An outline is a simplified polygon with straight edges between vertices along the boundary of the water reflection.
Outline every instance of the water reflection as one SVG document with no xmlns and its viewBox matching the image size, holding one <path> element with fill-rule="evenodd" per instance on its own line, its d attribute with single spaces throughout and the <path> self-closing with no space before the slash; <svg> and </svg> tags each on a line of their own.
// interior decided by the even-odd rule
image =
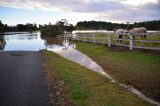
<svg viewBox="0 0 160 106">
<path fill-rule="evenodd" d="M 57 40 L 53 40 L 52 39 L 53 43 L 51 46 L 51 42 L 47 42 L 49 43 L 48 45 L 46 41 L 46 44 L 47 50 L 52 51 L 56 53 L 65 58 L 77 63 L 89 69 L 94 71 L 105 75 L 109 78 L 111 79 L 111 77 L 105 73 L 101 67 L 95 62 L 87 56 L 74 48 L 76 48 L 76 45 L 71 43 L 66 39 L 67 40 L 55 39 Z M 55 41 L 59 43 L 60 42 L 63 44 L 61 45 L 55 45 L 54 41 L 55 43 Z M 50 40 L 45 40 L 48 41 Z"/>
<path fill-rule="evenodd" d="M 0 51 L 3 50 L 4 50 L 6 43 L 5 38 L 4 40 L 4 36 L 0 36 Z"/>
<path fill-rule="evenodd" d="M 40 49 L 45 49 L 45 48 L 58 54 L 63 57 L 68 59 L 81 65 L 87 68 L 96 72 L 103 74 L 107 75 L 106 74 L 100 66 L 93 61 L 87 56 L 74 48 L 76 48 L 76 45 L 70 42 L 66 39 L 65 40 L 60 38 L 51 37 L 45 36 L 41 36 L 39 32 L 37 33 L 20 34 L 4 35 L 4 39 L 6 42 L 5 49 L 3 45 L 3 49 L 6 51 L 38 51 Z M 108 77 L 110 77 L 109 75 Z"/>
<path fill-rule="evenodd" d="M 59 39 L 55 37 L 47 36 L 41 36 L 41 39 L 43 39 L 45 43 L 44 42 L 45 46 L 57 45 L 61 45 L 62 47 L 63 43 L 63 39 Z"/>
<path fill-rule="evenodd" d="M 39 51 L 39 49 L 43 49 L 45 48 L 44 41 L 42 38 L 41 40 L 40 33 L 38 32 L 34 33 L 19 34 L 5 35 L 4 34 L 4 38 L 6 42 L 6 45 L 4 51 Z"/>
</svg>

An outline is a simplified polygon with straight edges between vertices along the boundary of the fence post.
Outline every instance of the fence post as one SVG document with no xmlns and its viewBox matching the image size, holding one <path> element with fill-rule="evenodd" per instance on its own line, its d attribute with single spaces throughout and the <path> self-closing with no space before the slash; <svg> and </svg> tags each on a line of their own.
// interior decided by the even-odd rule
<svg viewBox="0 0 160 106">
<path fill-rule="evenodd" d="M 112 46 L 111 45 L 111 32 L 109 32 L 108 37 L 108 47 Z"/>
<path fill-rule="evenodd" d="M 95 34 L 93 34 L 93 42 L 96 43 Z"/>
<path fill-rule="evenodd" d="M 134 49 L 133 48 L 133 34 L 129 34 L 130 36 L 130 44 L 129 47 L 130 45 L 130 50 Z"/>
</svg>

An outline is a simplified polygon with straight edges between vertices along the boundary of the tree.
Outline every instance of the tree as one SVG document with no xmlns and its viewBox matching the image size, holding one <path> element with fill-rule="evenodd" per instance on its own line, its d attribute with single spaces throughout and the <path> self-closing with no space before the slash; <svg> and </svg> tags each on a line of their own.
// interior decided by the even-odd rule
<svg viewBox="0 0 160 106">
<path fill-rule="evenodd" d="M 17 24 L 17 26 L 16 26 L 18 31 L 26 31 L 26 26 L 22 24 Z"/>
<path fill-rule="evenodd" d="M 30 32 L 35 31 L 38 29 L 37 26 L 38 25 L 34 23 L 34 24 L 27 23 L 26 25 L 25 23 L 25 27 L 26 29 L 25 30 Z"/>
<path fill-rule="evenodd" d="M 91 20 L 93 21 L 82 21 L 77 23 L 76 26 L 77 29 L 86 30 L 90 29 L 97 30 L 103 30 L 101 29 L 106 30 L 115 30 L 120 28 L 124 29 L 128 28 L 126 27 L 129 26 L 128 29 L 131 29 L 135 27 L 145 27 L 149 30 L 160 30 L 159 25 L 160 27 L 160 20 L 149 21 L 143 22 L 137 22 L 139 23 L 135 22 L 134 24 L 125 23 L 127 24 L 120 23 L 122 24 L 116 23 L 107 22 L 101 21 L 95 21 Z"/>
<path fill-rule="evenodd" d="M 0 20 L 0 34 L 3 34 L 4 30 L 4 26 L 2 22 Z"/>
<path fill-rule="evenodd" d="M 76 28 L 71 24 L 68 24 L 68 21 L 66 19 L 62 19 L 59 21 L 57 21 L 55 25 L 52 25 L 51 23 L 48 25 L 46 25 L 42 26 L 44 25 L 39 25 L 40 30 L 42 35 L 45 35 L 54 36 L 62 34 L 66 32 L 70 32 Z"/>
<path fill-rule="evenodd" d="M 72 25 L 72 24 L 68 24 L 70 25 L 67 25 L 65 29 L 66 29 L 66 32 L 72 32 L 72 31 L 77 29 Z"/>
</svg>

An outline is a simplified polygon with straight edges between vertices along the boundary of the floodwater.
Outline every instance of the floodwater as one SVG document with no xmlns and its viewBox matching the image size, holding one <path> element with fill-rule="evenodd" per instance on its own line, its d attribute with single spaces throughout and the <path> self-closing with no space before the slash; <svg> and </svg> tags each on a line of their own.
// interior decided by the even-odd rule
<svg viewBox="0 0 160 106">
<path fill-rule="evenodd" d="M 105 75 L 109 78 L 111 78 L 110 76 L 106 74 L 100 66 L 86 55 L 75 49 L 76 47 L 76 45 L 74 44 L 69 44 L 69 43 L 67 40 L 63 42 L 63 46 L 55 45 L 48 47 L 47 48 L 47 49 L 56 53 L 63 57 L 68 59 L 81 65 L 89 69 L 102 74 Z"/>
<path fill-rule="evenodd" d="M 44 49 L 45 47 L 44 43 L 46 42 L 40 37 L 40 33 L 38 32 L 36 33 L 32 33 L 16 34 L 9 34 L 2 36 L 1 38 L 2 40 L 2 38 L 3 37 L 5 43 L 4 46 L 4 51 L 39 51 L 40 49 Z"/>
<path fill-rule="evenodd" d="M 76 49 L 76 45 L 71 43 L 67 40 L 62 40 L 60 37 L 59 39 L 48 37 L 43 38 L 46 39 L 47 43 L 46 41 L 46 46 L 47 50 L 52 51 L 67 59 L 79 64 L 93 71 L 97 72 L 106 76 L 110 79 L 111 79 L 111 77 L 103 71 L 103 70 L 99 65 L 86 55 Z"/>
<path fill-rule="evenodd" d="M 37 33 L 33 33 L 15 34 L 8 34 L 1 37 L 1 41 L 5 42 L 4 44 L 3 42 L 3 47 L 0 48 L 4 50 L 2 51 L 38 51 L 42 49 L 46 49 L 50 51 L 52 51 L 58 54 L 63 57 L 68 59 L 81 65 L 89 69 L 107 76 L 107 77 L 112 78 L 108 75 L 107 75 L 99 65 L 87 56 L 76 49 L 76 45 L 74 44 L 69 43 L 68 40 L 64 40 L 59 38 L 49 37 L 45 37 L 41 36 L 39 32 L 35 32 Z"/>
</svg>

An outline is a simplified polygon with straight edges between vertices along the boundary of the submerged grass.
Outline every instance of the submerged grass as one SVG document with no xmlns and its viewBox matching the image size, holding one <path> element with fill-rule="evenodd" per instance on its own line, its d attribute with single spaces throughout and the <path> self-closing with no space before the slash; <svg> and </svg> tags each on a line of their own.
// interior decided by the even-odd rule
<svg viewBox="0 0 160 106">
<path fill-rule="evenodd" d="M 43 53 L 47 59 L 50 66 L 59 78 L 64 81 L 65 88 L 67 89 L 67 94 L 66 94 L 73 103 L 74 105 L 79 106 L 138 106 L 146 106 L 150 105 L 146 103 L 129 92 L 128 92 L 124 89 L 121 88 L 114 84 L 109 82 L 109 80 L 105 77 L 95 72 L 93 72 L 79 65 L 61 57 L 58 55 L 52 52 L 46 51 L 46 49 Z M 78 45 L 82 45 L 79 47 L 83 46 L 83 43 L 79 43 Z M 104 50 L 100 50 L 99 53 L 102 53 L 103 51 Z"/>
<path fill-rule="evenodd" d="M 125 49 L 120 50 L 120 47 L 113 47 L 109 48 L 105 46 L 92 44 L 93 43 L 75 42 L 77 46 L 77 49 L 84 53 L 90 57 L 95 61 L 101 66 L 105 69 L 104 70 L 114 78 L 120 82 L 128 84 L 133 86 L 148 96 L 153 98 L 157 100 L 160 100 L 160 55 L 154 55 L 156 54 L 142 52 L 137 50 L 131 51 Z"/>
</svg>

